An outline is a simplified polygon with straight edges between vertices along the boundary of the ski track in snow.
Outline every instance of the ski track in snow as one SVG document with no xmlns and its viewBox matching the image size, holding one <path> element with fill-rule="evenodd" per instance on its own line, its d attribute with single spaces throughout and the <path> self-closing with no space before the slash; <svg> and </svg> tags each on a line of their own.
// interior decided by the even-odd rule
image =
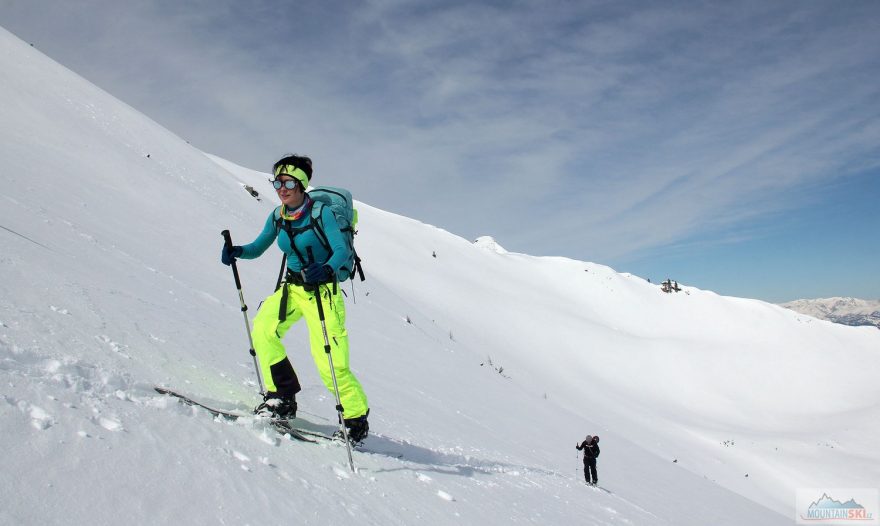
<svg viewBox="0 0 880 526">
<path fill-rule="evenodd" d="M 149 394 L 149 388 L 123 376 L 67 355 L 51 358 L 20 350 L 16 352 L 4 347 L 0 349 L 3 371 L 10 379 L 31 382 L 42 390 L 47 400 L 58 403 L 64 398 L 75 402 L 59 404 L 67 411 L 77 413 L 72 419 L 80 429 L 75 435 L 82 440 L 100 437 L 99 429 L 109 433 L 126 433 L 126 426 L 123 419 L 113 414 L 109 406 L 132 404 L 141 408 L 172 412 L 190 417 L 200 426 L 210 426 L 215 420 L 202 410 L 170 402 L 167 396 Z M 360 474 L 353 475 L 341 461 L 326 466 L 337 480 L 344 481 L 366 477 L 376 483 L 382 477 L 406 470 L 422 485 L 433 488 L 429 490 L 438 501 L 453 505 L 461 503 L 454 495 L 463 489 L 460 482 L 457 490 L 437 486 L 436 476 L 458 477 L 470 487 L 501 488 L 505 486 L 527 489 L 547 484 L 534 481 L 533 477 L 556 479 L 567 482 L 567 478 L 552 470 L 504 461 L 484 459 L 477 455 L 464 453 L 461 447 L 426 447 L 376 433 L 367 440 L 369 452 L 356 454 Z M 278 469 L 271 457 L 260 457 L 256 463 L 248 452 L 233 447 L 224 449 L 226 455 L 235 460 L 240 471 L 255 474 L 258 467 L 275 471 L 280 480 L 291 482 L 299 481 L 304 487 L 320 492 L 322 487 L 302 478 L 298 479 L 285 469 Z M 6 399 L 7 403 L 13 404 L 30 419 L 32 428 L 45 431 L 57 422 L 51 411 L 34 401 Z M 253 432 L 256 440 L 276 448 L 284 443 L 275 433 L 264 428 Z M 342 451 L 339 445 L 299 445 L 291 442 L 292 447 L 309 447 Z M 613 515 L 619 514 L 615 507 L 605 505 L 602 509 Z M 383 459 L 381 464 L 375 465 L 369 461 L 378 456 Z M 628 518 L 618 522 L 630 523 Z M 506 479 L 494 479 L 499 475 Z"/>
<path fill-rule="evenodd" d="M 76 426 L 90 431 L 80 430 L 76 435 L 82 438 L 91 438 L 97 427 L 112 433 L 125 431 L 123 423 L 109 408 L 115 401 L 132 402 L 137 400 L 128 393 L 135 386 L 129 378 L 78 359 L 71 355 L 50 357 L 24 350 L 18 346 L 0 345 L 0 369 L 6 378 L 11 394 L 4 397 L 8 404 L 13 405 L 30 418 L 31 426 L 36 429 L 45 431 L 56 425 L 63 416 L 66 422 L 74 421 Z M 37 389 L 14 389 L 18 386 L 36 386 Z"/>
</svg>

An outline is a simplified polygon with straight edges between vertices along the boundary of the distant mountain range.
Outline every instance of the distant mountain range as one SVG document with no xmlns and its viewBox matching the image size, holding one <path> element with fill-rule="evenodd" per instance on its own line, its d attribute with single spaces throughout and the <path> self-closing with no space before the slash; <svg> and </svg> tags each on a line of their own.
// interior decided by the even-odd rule
<svg viewBox="0 0 880 526">
<path fill-rule="evenodd" d="M 870 325 L 880 328 L 880 300 L 867 300 L 845 297 L 835 297 L 819 299 L 802 299 L 780 304 L 780 306 L 820 319 L 851 326 L 861 326 Z"/>
</svg>

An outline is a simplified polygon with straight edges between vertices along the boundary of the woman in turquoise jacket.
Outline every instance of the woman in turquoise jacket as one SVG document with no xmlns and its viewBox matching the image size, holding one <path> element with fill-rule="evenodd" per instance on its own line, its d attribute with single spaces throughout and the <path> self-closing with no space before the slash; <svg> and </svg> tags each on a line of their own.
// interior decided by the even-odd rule
<svg viewBox="0 0 880 526">
<path fill-rule="evenodd" d="M 324 349 L 324 339 L 314 294 L 321 294 L 328 338 L 346 425 L 350 440 L 361 442 L 368 434 L 368 401 L 361 385 L 349 367 L 349 349 L 347 332 L 345 328 L 345 304 L 335 276 L 349 274 L 354 270 L 344 268 L 351 259 L 351 249 L 330 208 L 310 199 L 306 191 L 312 175 L 311 160 L 307 157 L 292 155 L 281 159 L 273 165 L 274 185 L 282 205 L 269 215 L 262 231 L 252 243 L 242 246 L 224 247 L 221 260 L 228 265 L 237 258 L 253 259 L 262 255 L 275 240 L 287 257 L 286 277 L 280 288 L 263 302 L 254 320 L 253 342 L 267 391 L 263 402 L 255 412 L 282 418 L 294 418 L 297 407 L 295 396 L 301 389 L 297 376 L 281 341 L 292 325 L 301 318 L 305 319 L 309 334 L 311 354 L 325 386 L 333 393 L 334 388 L 329 364 Z"/>
</svg>

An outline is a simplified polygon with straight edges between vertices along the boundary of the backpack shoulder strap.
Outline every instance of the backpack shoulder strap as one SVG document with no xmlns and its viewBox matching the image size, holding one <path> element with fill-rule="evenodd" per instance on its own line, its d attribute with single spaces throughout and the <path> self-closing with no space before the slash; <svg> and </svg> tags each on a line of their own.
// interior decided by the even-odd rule
<svg viewBox="0 0 880 526">
<path fill-rule="evenodd" d="M 328 253 L 331 249 L 329 240 L 326 235 L 323 225 L 322 215 L 325 205 L 325 204 L 319 201 L 313 201 L 311 217 L 315 232 L 319 241 Z"/>
<path fill-rule="evenodd" d="M 273 212 L 274 222 L 276 232 L 276 236 L 280 231 L 284 221 L 281 216 L 281 204 L 275 208 Z"/>
</svg>

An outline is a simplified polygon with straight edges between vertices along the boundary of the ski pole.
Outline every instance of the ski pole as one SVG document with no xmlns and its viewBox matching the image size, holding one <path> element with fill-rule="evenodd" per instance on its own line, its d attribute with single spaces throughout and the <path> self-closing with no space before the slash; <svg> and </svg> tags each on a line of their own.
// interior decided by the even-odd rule
<svg viewBox="0 0 880 526">
<path fill-rule="evenodd" d="M 260 396 L 265 396 L 265 392 L 253 342 L 247 312 L 248 308 L 244 299 L 240 280 L 235 258 L 233 258 L 231 265 L 243 315 L 249 343 L 250 345 L 249 351 L 253 359 L 256 372 L 259 384 L 260 392 Z M 232 246 L 231 236 L 229 230 L 223 230 L 222 235 L 224 238 L 225 246 L 227 251 L 232 250 Z"/>
<path fill-rule="evenodd" d="M 351 445 L 349 441 L 347 429 L 344 420 L 344 410 L 342 405 L 329 342 L 320 290 L 320 284 L 315 284 L 314 289 L 315 298 L 324 341 L 324 350 L 327 356 L 337 403 L 336 408 L 344 439 L 346 446 L 349 464 L 352 472 L 356 472 L 351 451 Z M 307 247 L 307 252 L 310 263 L 315 261 L 311 247 Z"/>
</svg>

